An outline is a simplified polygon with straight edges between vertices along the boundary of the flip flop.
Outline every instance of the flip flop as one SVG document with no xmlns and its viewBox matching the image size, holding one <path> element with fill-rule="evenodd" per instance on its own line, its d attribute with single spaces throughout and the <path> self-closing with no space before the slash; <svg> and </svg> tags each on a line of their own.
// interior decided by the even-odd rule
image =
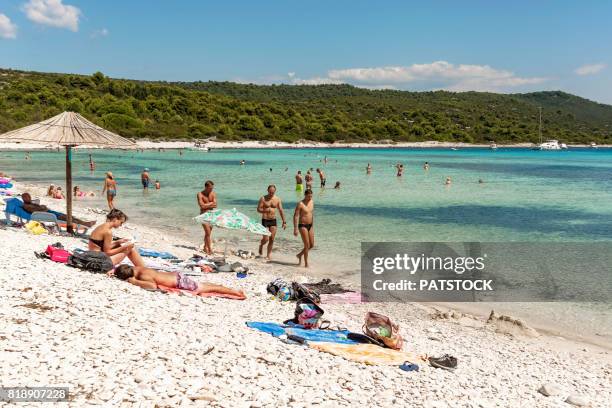
<svg viewBox="0 0 612 408">
<path fill-rule="evenodd" d="M 413 364 L 407 361 L 398 367 L 401 369 L 401 370 L 409 372 L 414 371 L 418 372 L 419 371 L 419 367 L 417 364 Z"/>
</svg>

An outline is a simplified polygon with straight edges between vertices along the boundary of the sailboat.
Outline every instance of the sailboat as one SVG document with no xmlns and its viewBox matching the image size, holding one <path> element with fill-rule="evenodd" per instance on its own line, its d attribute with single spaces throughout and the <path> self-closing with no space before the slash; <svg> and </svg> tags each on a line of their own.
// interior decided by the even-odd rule
<svg viewBox="0 0 612 408">
<path fill-rule="evenodd" d="M 547 140 L 546 142 L 542 142 L 542 108 L 540 105 L 539 110 L 539 138 L 540 142 L 538 146 L 537 146 L 535 150 L 561 150 L 562 148 L 558 141 L 553 139 Z"/>
</svg>

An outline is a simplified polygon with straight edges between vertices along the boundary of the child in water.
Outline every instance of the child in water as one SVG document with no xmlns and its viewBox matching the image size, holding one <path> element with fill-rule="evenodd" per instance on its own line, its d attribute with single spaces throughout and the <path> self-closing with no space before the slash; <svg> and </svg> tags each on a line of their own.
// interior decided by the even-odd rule
<svg viewBox="0 0 612 408">
<path fill-rule="evenodd" d="M 159 180 L 156 180 L 155 183 L 155 189 L 158 190 L 161 188 Z"/>
</svg>

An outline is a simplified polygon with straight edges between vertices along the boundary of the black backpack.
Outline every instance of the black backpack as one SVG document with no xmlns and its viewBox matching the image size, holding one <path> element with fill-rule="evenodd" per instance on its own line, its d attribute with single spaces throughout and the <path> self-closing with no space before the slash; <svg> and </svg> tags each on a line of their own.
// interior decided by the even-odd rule
<svg viewBox="0 0 612 408">
<path fill-rule="evenodd" d="M 68 258 L 67 265 L 92 272 L 97 273 L 105 273 L 113 269 L 114 266 L 110 257 L 104 253 L 99 251 L 86 251 L 82 252 L 76 252 Z"/>
</svg>

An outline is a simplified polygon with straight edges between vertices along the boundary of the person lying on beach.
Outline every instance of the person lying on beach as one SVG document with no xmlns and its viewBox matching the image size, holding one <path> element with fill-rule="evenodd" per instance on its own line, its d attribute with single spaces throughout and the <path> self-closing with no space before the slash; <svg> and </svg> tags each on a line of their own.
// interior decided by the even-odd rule
<svg viewBox="0 0 612 408">
<path fill-rule="evenodd" d="M 294 235 L 297 236 L 299 232 L 303 242 L 303 249 L 296 256 L 298 259 L 298 266 L 301 265 L 302 257 L 304 258 L 304 266 L 308 268 L 308 253 L 314 246 L 314 229 L 313 225 L 314 211 L 314 203 L 312 199 L 312 190 L 307 189 L 303 200 L 297 203 L 295 210 L 293 219 L 294 227 Z"/>
<path fill-rule="evenodd" d="M 275 236 L 277 229 L 276 210 L 277 208 L 282 220 L 282 228 L 286 230 L 286 222 L 281 200 L 278 196 L 275 196 L 276 189 L 276 185 L 269 185 L 267 191 L 267 195 L 261 197 L 258 204 L 257 211 L 262 214 L 262 225 L 270 231 L 271 235 L 262 237 L 259 247 L 259 255 L 263 255 L 263 247 L 267 242 L 267 259 L 270 260 Z"/>
<path fill-rule="evenodd" d="M 56 186 L 52 184 L 48 187 L 47 194 L 47 196 L 50 197 L 54 197 L 56 192 Z"/>
<path fill-rule="evenodd" d="M 127 257 L 131 260 L 134 265 L 139 266 L 144 266 L 144 262 L 134 246 L 134 243 L 126 239 L 120 239 L 113 242 L 113 237 L 112 230 L 119 227 L 125 223 L 128 217 L 121 211 L 117 209 L 113 209 L 106 215 L 106 222 L 100 225 L 91 233 L 88 244 L 89 251 L 100 251 L 105 253 L 111 258 L 113 265 L 117 265 Z"/>
<path fill-rule="evenodd" d="M 43 205 L 37 204 L 32 202 L 32 199 L 30 194 L 26 192 L 21 195 L 23 203 L 23 209 L 30 214 L 34 212 L 50 212 L 49 208 Z M 75 223 L 89 227 L 95 225 L 96 221 L 85 221 L 80 219 L 73 216 L 71 220 Z M 67 220 L 66 214 L 60 214 L 56 217 L 63 222 Z"/>
<path fill-rule="evenodd" d="M 193 292 L 196 294 L 213 292 L 242 297 L 246 297 L 243 291 L 234 290 L 223 286 L 207 283 L 199 283 L 180 272 L 161 272 L 154 269 L 138 266 L 133 267 L 128 265 L 122 264 L 115 269 L 114 273 L 109 272 L 109 275 L 113 275 L 117 278 L 146 289 L 156 289 L 159 285 L 172 288 L 176 288 Z"/>
<path fill-rule="evenodd" d="M 217 207 L 217 197 L 215 192 L 213 192 L 214 182 L 208 179 L 205 183 L 204 190 L 198 192 L 196 196 L 198 204 L 200 208 L 200 215 Z M 205 223 L 203 224 L 204 234 L 204 240 L 203 249 L 205 253 L 212 255 L 212 226 Z"/>
<path fill-rule="evenodd" d="M 87 192 L 81 191 L 79 186 L 75 186 L 73 190 L 75 198 L 76 197 L 94 197 L 95 195 L 96 194 L 92 191 Z"/>
</svg>

